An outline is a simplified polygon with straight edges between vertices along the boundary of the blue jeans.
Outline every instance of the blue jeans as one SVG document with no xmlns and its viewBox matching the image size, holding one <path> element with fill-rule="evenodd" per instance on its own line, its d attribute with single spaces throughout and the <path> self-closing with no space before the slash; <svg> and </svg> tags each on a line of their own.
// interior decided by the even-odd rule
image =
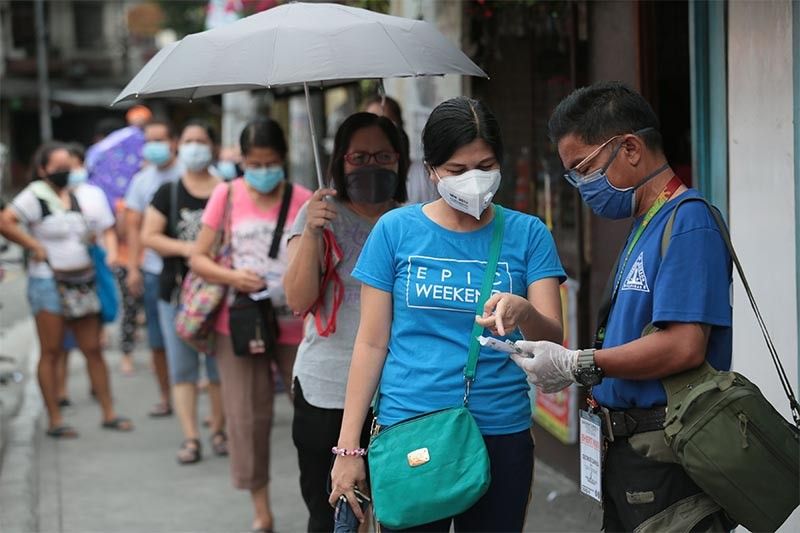
<svg viewBox="0 0 800 533">
<path fill-rule="evenodd" d="M 160 286 L 159 285 L 159 275 L 147 272 L 143 272 L 143 298 L 147 329 L 148 343 L 151 350 L 157 350 L 164 349 L 165 343 L 161 325 L 159 318 L 159 310 L 158 306 Z"/>
<path fill-rule="evenodd" d="M 62 315 L 60 298 L 54 278 L 48 278 L 28 277 L 27 296 L 31 311 L 34 316 L 40 312 L 45 311 L 53 314 Z"/>
<path fill-rule="evenodd" d="M 165 343 L 166 352 L 171 384 L 184 383 L 197 383 L 199 378 L 200 354 L 194 349 L 179 338 L 174 326 L 174 322 L 177 311 L 176 307 L 166 301 L 158 300 L 158 314 Z M 219 383 L 219 377 L 216 360 L 213 356 L 205 355 L 206 376 L 211 383 Z"/>
</svg>

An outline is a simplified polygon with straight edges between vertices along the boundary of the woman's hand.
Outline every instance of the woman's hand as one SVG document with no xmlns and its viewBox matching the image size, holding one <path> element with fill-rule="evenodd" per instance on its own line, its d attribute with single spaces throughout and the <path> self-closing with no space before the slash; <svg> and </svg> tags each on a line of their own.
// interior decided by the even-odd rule
<svg viewBox="0 0 800 533">
<path fill-rule="evenodd" d="M 325 196 L 336 196 L 336 190 L 332 189 L 320 189 L 316 191 L 308 202 L 306 215 L 307 220 L 305 229 L 311 234 L 316 236 L 321 234 L 324 226 L 331 221 L 336 218 L 337 214 L 335 206 L 332 203 L 325 200 Z"/>
<path fill-rule="evenodd" d="M 31 259 L 36 262 L 42 262 L 46 261 L 47 257 L 47 252 L 43 245 L 37 241 L 30 249 L 31 255 Z"/>
<path fill-rule="evenodd" d="M 476 316 L 476 323 L 490 330 L 493 335 L 505 336 L 511 333 L 522 323 L 528 320 L 533 310 L 531 303 L 523 297 L 508 293 L 497 293 L 490 297 L 484 305 L 484 311 L 482 316 Z"/>
<path fill-rule="evenodd" d="M 248 269 L 238 269 L 233 271 L 233 277 L 230 284 L 232 286 L 238 291 L 244 293 L 251 293 L 259 291 L 265 287 L 265 282 L 263 278 L 252 271 Z"/>
<path fill-rule="evenodd" d="M 364 519 L 364 515 L 353 490 L 356 486 L 362 492 L 366 492 L 366 473 L 363 456 L 337 456 L 334 463 L 331 473 L 331 494 L 329 498 L 330 505 L 335 507 L 340 496 L 344 495 L 359 521 L 363 523 Z"/>
</svg>

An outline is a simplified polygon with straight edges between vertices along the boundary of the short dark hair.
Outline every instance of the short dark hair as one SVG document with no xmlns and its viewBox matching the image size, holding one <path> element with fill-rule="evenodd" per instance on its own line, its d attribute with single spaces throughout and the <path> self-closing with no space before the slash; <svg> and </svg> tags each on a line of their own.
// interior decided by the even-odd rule
<svg viewBox="0 0 800 533">
<path fill-rule="evenodd" d="M 383 106 L 385 110 L 398 119 L 397 126 L 402 129 L 404 127 L 402 111 L 400 104 L 393 98 L 388 96 L 382 96 L 379 94 L 373 94 L 364 101 L 363 108 L 366 112 L 367 108 L 373 104 L 379 104 Z"/>
<path fill-rule="evenodd" d="M 406 177 L 408 172 L 409 162 L 407 151 L 402 140 L 400 130 L 392 121 L 385 117 L 365 112 L 358 112 L 347 118 L 339 127 L 334 138 L 334 146 L 328 170 L 329 182 L 337 192 L 339 200 L 345 201 L 349 199 L 347 195 L 344 168 L 344 157 L 348 150 L 353 136 L 359 130 L 367 127 L 378 126 L 386 136 L 395 151 L 399 153 L 398 170 L 398 185 L 393 198 L 399 203 L 404 203 L 407 199 Z"/>
<path fill-rule="evenodd" d="M 430 166 L 434 167 L 444 164 L 460 148 L 478 139 L 482 139 L 491 147 L 498 162 L 502 164 L 503 154 L 503 142 L 499 124 L 495 116 L 488 107 L 479 100 L 461 96 L 450 99 L 440 104 L 432 111 L 422 132 L 422 139 L 425 162 Z"/>
<path fill-rule="evenodd" d="M 31 168 L 31 182 L 41 178 L 39 175 L 39 168 L 45 167 L 48 163 L 53 153 L 58 150 L 65 150 L 69 152 L 68 146 L 64 143 L 60 141 L 49 141 L 40 145 L 33 154 Z"/>
<path fill-rule="evenodd" d="M 275 150 L 285 161 L 288 150 L 287 143 L 282 128 L 275 120 L 267 118 L 257 118 L 247 123 L 240 136 L 240 145 L 241 153 L 244 157 L 253 147 L 268 148 Z"/>
<path fill-rule="evenodd" d="M 85 163 L 85 151 L 84 146 L 76 142 L 72 142 L 68 144 L 67 143 L 66 148 L 71 157 L 75 157 L 79 159 L 81 163 Z"/>
<path fill-rule="evenodd" d="M 175 137 L 175 130 L 171 122 L 164 119 L 153 118 L 143 125 L 143 131 L 147 128 L 153 126 L 162 126 L 166 128 L 168 136 L 171 139 Z M 188 126 L 193 124 L 187 124 Z"/>
<path fill-rule="evenodd" d="M 197 119 L 192 119 L 185 123 L 181 131 L 181 132 L 185 131 L 189 127 L 200 127 L 205 131 L 209 138 L 212 144 L 215 145 L 218 143 L 218 137 L 216 131 L 211 124 L 203 120 Z"/>
<path fill-rule="evenodd" d="M 632 133 L 648 128 L 653 128 L 639 135 L 647 147 L 655 151 L 663 151 L 663 145 L 658 118 L 649 103 L 637 92 L 622 82 L 611 81 L 596 83 L 587 87 L 577 89 L 561 101 L 553 112 L 548 123 L 550 140 L 555 144 L 568 135 L 575 135 L 586 144 L 597 145 L 616 135 Z"/>
</svg>

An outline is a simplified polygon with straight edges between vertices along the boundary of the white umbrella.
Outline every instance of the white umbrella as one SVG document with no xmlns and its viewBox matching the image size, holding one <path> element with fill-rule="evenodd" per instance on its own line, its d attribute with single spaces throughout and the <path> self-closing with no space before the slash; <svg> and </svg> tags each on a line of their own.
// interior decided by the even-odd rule
<svg viewBox="0 0 800 533">
<path fill-rule="evenodd" d="M 429 23 L 336 4 L 298 2 L 282 5 L 218 28 L 187 36 L 163 49 L 144 66 L 112 103 L 140 97 L 172 97 L 195 98 L 229 92 L 303 84 L 307 102 L 318 183 L 323 184 L 315 131 L 309 105 L 308 83 L 452 74 L 488 77 L 484 72 Z"/>
</svg>

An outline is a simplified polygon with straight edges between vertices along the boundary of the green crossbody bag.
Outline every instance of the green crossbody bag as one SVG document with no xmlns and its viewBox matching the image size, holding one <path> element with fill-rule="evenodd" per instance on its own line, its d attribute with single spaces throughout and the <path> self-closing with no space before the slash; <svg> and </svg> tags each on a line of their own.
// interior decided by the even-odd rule
<svg viewBox="0 0 800 533">
<path fill-rule="evenodd" d="M 465 391 L 462 405 L 423 414 L 374 432 L 368 450 L 371 490 L 376 519 L 380 524 L 393 529 L 405 529 L 460 514 L 470 508 L 487 490 L 491 481 L 489 457 L 480 431 L 468 408 L 470 386 L 474 380 L 480 349 L 477 338 L 484 330 L 477 324 L 472 328 L 467 360 L 464 370 Z M 482 315 L 484 303 L 490 295 L 503 238 L 504 214 L 500 206 L 494 205 L 494 228 L 490 250 L 476 312 Z M 373 410 L 377 419 L 379 407 L 378 393 Z"/>
<path fill-rule="evenodd" d="M 755 385 L 739 373 L 715 370 L 705 362 L 701 367 L 662 379 L 668 398 L 665 438 L 690 478 L 725 510 L 731 518 L 751 531 L 775 531 L 800 503 L 800 432 L 774 408 Z M 725 224 L 717 210 L 703 199 L 694 197 L 682 200 L 674 209 L 663 233 L 661 251 L 664 257 L 668 248 L 675 216 L 681 204 L 690 201 L 701 201 L 708 206 L 728 249 L 755 314 L 790 405 L 796 424 L 800 423 L 798 404 L 733 247 Z"/>
</svg>

